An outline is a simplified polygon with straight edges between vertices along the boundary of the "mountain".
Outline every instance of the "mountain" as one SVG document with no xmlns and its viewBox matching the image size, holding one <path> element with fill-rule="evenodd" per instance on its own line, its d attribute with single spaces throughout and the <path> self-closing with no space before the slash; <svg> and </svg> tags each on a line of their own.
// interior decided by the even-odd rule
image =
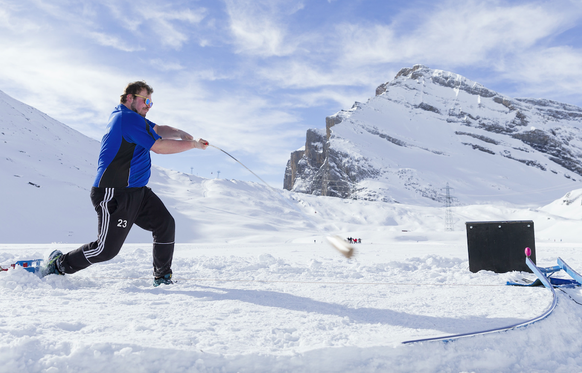
<svg viewBox="0 0 582 373">
<path fill-rule="evenodd" d="M 547 203 L 582 185 L 582 108 L 549 100 L 507 97 L 455 73 L 431 69 L 422 65 L 401 69 L 393 80 L 380 85 L 375 95 L 365 103 L 356 102 L 351 109 L 341 111 L 326 118 L 326 128 L 307 130 L 305 147 L 292 153 L 286 167 L 284 188 L 296 192 L 345 198 L 427 205 L 442 205 L 450 202 L 463 204 L 501 202 L 538 205 Z"/>
<path fill-rule="evenodd" d="M 0 180 L 0 191 L 4 197 L 0 214 L 3 224 L 1 238 L 2 242 L 36 242 L 31 236 L 45 236 L 44 242 L 66 242 L 76 237 L 81 232 L 89 232 L 94 236 L 96 231 L 96 218 L 89 197 L 89 191 L 94 179 L 100 142 L 87 137 L 30 106 L 16 100 L 0 91 Z"/>
</svg>

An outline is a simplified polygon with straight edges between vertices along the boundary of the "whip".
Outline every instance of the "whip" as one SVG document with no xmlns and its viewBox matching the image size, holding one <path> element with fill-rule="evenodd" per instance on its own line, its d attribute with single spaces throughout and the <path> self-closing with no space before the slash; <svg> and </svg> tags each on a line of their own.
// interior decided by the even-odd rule
<svg viewBox="0 0 582 373">
<path fill-rule="evenodd" d="M 336 235 L 332 235 L 332 236 L 324 234 L 328 243 L 332 246 L 348 259 L 354 255 L 354 248 L 342 238 Z M 281 194 L 280 192 L 276 190 L 272 187 L 256 174 L 241 162 L 233 156 L 227 152 L 222 149 L 206 142 L 204 144 L 212 147 L 222 152 L 227 155 L 246 169 L 256 177 L 270 189 L 276 193 Z M 301 213 L 304 217 L 308 218 L 313 225 L 316 227 L 318 226 L 302 211 L 285 199 L 284 199 L 288 204 Z"/>
</svg>

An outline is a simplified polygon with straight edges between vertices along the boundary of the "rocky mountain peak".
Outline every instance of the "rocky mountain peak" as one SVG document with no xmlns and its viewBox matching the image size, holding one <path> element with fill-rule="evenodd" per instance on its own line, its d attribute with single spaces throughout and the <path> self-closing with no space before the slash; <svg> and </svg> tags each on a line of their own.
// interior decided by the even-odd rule
<svg viewBox="0 0 582 373">
<path fill-rule="evenodd" d="M 455 73 L 433 69 L 420 64 L 399 70 L 394 79 L 378 86 L 374 96 L 365 103 L 356 102 L 349 110 L 343 110 L 325 119 L 325 130 L 308 129 L 305 148 L 294 153 L 287 165 L 284 188 L 293 191 L 346 198 L 378 200 L 398 202 L 442 203 L 443 196 L 440 190 L 448 183 L 456 190 L 458 199 L 464 202 L 481 202 L 499 200 L 520 203 L 534 203 L 537 193 L 523 193 L 523 189 L 532 189 L 531 183 L 556 189 L 559 194 L 578 187 L 582 176 L 582 135 L 582 108 L 545 99 L 511 98 Z"/>
</svg>

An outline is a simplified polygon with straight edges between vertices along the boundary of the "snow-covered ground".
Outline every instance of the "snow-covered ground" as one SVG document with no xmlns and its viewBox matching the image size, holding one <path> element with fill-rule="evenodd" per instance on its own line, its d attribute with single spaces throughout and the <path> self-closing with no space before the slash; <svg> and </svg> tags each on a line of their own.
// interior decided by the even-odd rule
<svg viewBox="0 0 582 373">
<path fill-rule="evenodd" d="M 387 372 L 573 372 L 582 370 L 582 307 L 569 297 L 582 303 L 582 293 L 578 288 L 560 292 L 557 309 L 546 319 L 521 329 L 446 342 L 429 342 L 405 345 L 400 342 L 412 339 L 473 331 L 508 325 L 542 314 L 553 300 L 550 292 L 543 288 L 507 287 L 504 282 L 534 275 L 523 273 L 496 274 L 486 271 L 471 273 L 468 268 L 466 236 L 460 224 L 454 232 L 416 228 L 407 233 L 387 226 L 383 232 L 375 226 L 367 232 L 365 223 L 358 227 L 363 243 L 355 245 L 356 256 L 348 261 L 316 235 L 297 236 L 296 230 L 279 231 L 279 240 L 267 231 L 264 242 L 241 242 L 243 228 L 234 228 L 227 222 L 214 224 L 234 242 L 177 244 L 173 268 L 177 284 L 155 288 L 151 285 L 151 244 L 126 244 L 117 258 L 69 276 L 52 275 L 42 279 L 20 268 L 0 273 L 0 372 Z M 538 224 L 537 263 L 543 266 L 553 265 L 560 256 L 574 268 L 582 270 L 581 242 L 560 242 L 558 236 L 571 237 L 567 220 L 561 233 L 557 225 Z M 55 248 L 67 251 L 78 246 L 69 244 L 1 244 L 0 264 L 46 256 Z M 479 206 L 458 208 L 455 214 L 472 214 L 478 221 L 504 214 L 506 220 L 522 220 L 528 211 L 537 220 L 547 220 L 540 210 Z M 341 199 L 314 197 L 321 212 L 331 211 L 344 204 Z M 427 209 L 403 208 L 396 218 L 421 221 Z M 272 214 L 268 210 L 253 217 L 253 224 L 269 226 Z M 352 209 L 357 212 L 368 204 L 352 200 Z M 319 226 L 324 230 L 335 224 L 328 222 Z M 379 203 L 377 211 L 391 206 Z M 478 207 L 482 215 L 474 215 Z"/>
</svg>

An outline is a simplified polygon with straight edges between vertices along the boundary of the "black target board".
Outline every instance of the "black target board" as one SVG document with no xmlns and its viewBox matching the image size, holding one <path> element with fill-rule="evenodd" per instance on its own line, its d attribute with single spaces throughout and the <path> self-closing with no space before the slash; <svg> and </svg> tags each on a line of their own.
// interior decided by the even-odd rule
<svg viewBox="0 0 582 373">
<path fill-rule="evenodd" d="M 531 260 L 536 264 L 534 225 L 533 221 L 492 221 L 490 222 L 466 222 L 467 240 L 470 271 L 475 273 L 481 270 L 488 270 L 497 273 L 503 273 L 513 271 L 517 271 L 532 272 L 525 262 L 525 247 L 531 248 Z"/>
</svg>

